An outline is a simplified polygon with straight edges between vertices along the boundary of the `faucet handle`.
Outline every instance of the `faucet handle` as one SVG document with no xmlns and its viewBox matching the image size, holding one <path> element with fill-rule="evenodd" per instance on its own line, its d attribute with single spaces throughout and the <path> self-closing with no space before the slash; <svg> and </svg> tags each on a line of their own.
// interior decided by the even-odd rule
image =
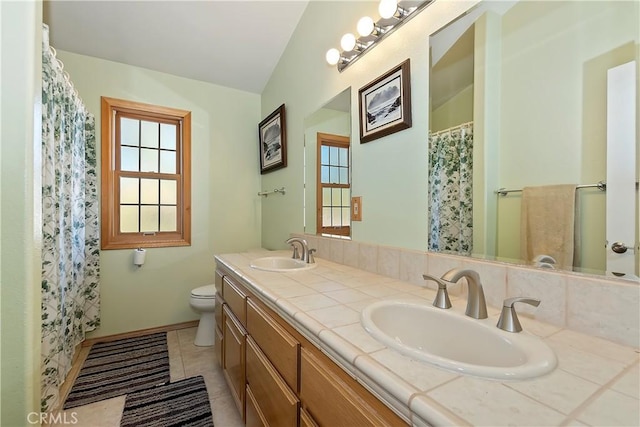
<svg viewBox="0 0 640 427">
<path fill-rule="evenodd" d="M 313 248 L 309 248 L 311 249 L 308 249 L 307 263 L 315 263 L 315 261 L 313 253 L 317 251 L 317 249 Z"/>
<path fill-rule="evenodd" d="M 300 258 L 297 246 L 296 245 L 292 243 L 291 246 L 293 249 L 293 253 L 292 258 L 294 259 L 298 259 Z"/>
<path fill-rule="evenodd" d="M 431 280 L 437 282 L 438 286 L 437 294 L 433 302 L 433 306 L 444 309 L 448 309 L 452 307 L 449 297 L 447 289 L 447 282 L 435 276 L 430 275 L 425 273 L 423 276 L 424 280 Z"/>
<path fill-rule="evenodd" d="M 522 328 L 515 310 L 514 305 L 517 302 L 521 302 L 529 304 L 536 307 L 542 302 L 538 299 L 527 297 L 514 297 L 512 298 L 508 298 L 504 300 L 501 314 L 497 324 L 497 327 L 508 332 L 518 332 L 522 331 Z"/>
</svg>

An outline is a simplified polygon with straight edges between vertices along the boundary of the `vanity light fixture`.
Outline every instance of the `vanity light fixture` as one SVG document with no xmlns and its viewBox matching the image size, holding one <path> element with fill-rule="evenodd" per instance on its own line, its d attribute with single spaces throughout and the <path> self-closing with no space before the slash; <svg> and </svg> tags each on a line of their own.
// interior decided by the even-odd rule
<svg viewBox="0 0 640 427">
<path fill-rule="evenodd" d="M 340 45 L 344 52 L 354 51 L 353 50 L 356 46 L 356 37 L 351 33 L 346 33 L 341 39 Z"/>
<path fill-rule="evenodd" d="M 381 0 L 379 4 L 378 11 L 380 15 L 380 19 L 376 22 L 371 18 L 366 16 L 360 19 L 357 24 L 357 31 L 360 37 L 356 38 L 355 34 L 347 33 L 342 36 L 340 43 L 342 51 L 332 48 L 328 50 L 325 57 L 328 64 L 336 66 L 341 73 L 346 67 L 354 62 L 365 53 L 370 50 L 385 37 L 411 18 L 435 0 L 412 1 L 406 0 Z"/>
</svg>

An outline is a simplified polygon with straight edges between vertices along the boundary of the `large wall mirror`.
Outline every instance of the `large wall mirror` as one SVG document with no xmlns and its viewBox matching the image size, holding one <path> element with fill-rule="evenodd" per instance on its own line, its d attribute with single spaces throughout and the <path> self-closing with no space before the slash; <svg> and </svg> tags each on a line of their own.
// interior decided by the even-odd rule
<svg viewBox="0 0 640 427">
<path fill-rule="evenodd" d="M 351 236 L 351 154 L 350 145 L 351 123 L 351 89 L 347 88 L 304 119 L 305 142 L 304 157 L 304 232 L 310 234 L 321 234 L 347 238 Z"/>
<path fill-rule="evenodd" d="M 483 1 L 461 17 L 430 36 L 430 155 L 452 156 L 461 164 L 472 163 L 472 170 L 457 172 L 471 182 L 461 184 L 459 193 L 467 199 L 450 204 L 450 196 L 432 192 L 431 186 L 442 177 L 430 176 L 430 219 L 467 204 L 468 212 L 459 213 L 458 239 L 468 239 L 465 247 L 446 250 L 446 243 L 433 244 L 431 223 L 429 249 L 525 264 L 536 262 L 521 255 L 521 219 L 524 188 L 577 183 L 575 205 L 575 259 L 568 269 L 591 273 L 621 273 L 611 269 L 608 259 L 612 253 L 606 222 L 629 222 L 624 243 L 631 247 L 623 256 L 632 260 L 626 277 L 637 279 L 638 271 L 638 227 L 638 197 L 636 187 L 639 161 L 637 110 L 631 127 L 627 124 L 626 146 L 612 144 L 612 128 L 617 128 L 615 111 L 621 99 L 630 99 L 637 109 L 640 47 L 639 3 L 627 1 Z M 631 85 L 617 94 L 611 86 L 611 71 L 631 63 Z M 613 169 L 628 170 L 624 188 L 634 187 L 622 195 L 622 203 L 611 206 L 612 199 L 620 196 L 611 190 Z M 437 143 L 456 146 L 469 143 L 470 152 L 434 154 Z M 606 191 L 596 185 L 601 181 L 608 182 Z M 512 191 L 496 193 L 501 187 Z M 430 159 L 430 168 L 434 168 L 434 159 Z"/>
</svg>

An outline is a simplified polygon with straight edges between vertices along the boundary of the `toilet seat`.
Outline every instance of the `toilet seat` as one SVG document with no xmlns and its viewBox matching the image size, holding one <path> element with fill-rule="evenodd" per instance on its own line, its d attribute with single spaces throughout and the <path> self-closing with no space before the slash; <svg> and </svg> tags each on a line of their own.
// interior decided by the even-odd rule
<svg viewBox="0 0 640 427">
<path fill-rule="evenodd" d="M 214 285 L 206 285 L 193 289 L 191 292 L 191 297 L 198 299 L 215 299 L 216 290 Z"/>
</svg>

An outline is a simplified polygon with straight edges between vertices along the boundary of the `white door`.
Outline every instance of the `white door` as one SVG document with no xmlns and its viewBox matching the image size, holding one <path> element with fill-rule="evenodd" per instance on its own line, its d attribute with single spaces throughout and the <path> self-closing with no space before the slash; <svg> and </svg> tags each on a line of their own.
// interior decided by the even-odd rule
<svg viewBox="0 0 640 427">
<path fill-rule="evenodd" d="M 635 272 L 636 228 L 636 101 L 636 62 L 632 61 L 608 70 L 607 107 L 607 153 L 606 224 L 607 254 L 607 274 L 633 276 Z"/>
</svg>

